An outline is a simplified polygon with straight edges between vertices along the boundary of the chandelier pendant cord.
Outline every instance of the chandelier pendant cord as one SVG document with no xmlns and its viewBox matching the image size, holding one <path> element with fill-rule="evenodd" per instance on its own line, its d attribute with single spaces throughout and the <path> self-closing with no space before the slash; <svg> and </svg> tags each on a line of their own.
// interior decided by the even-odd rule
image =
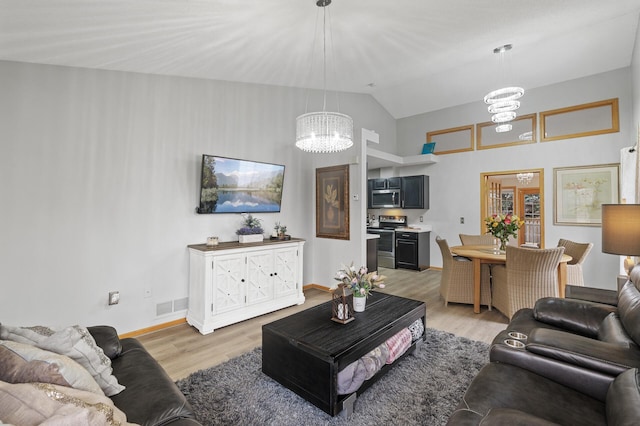
<svg viewBox="0 0 640 426">
<path fill-rule="evenodd" d="M 327 44 L 326 40 L 327 36 L 326 32 L 327 20 L 326 14 L 327 12 L 327 7 L 322 7 L 323 14 L 322 23 L 323 39 L 323 89 L 323 98 L 322 111 L 326 113 L 327 103 Z M 318 26 L 320 9 L 317 9 L 316 22 L 314 41 L 312 46 L 310 63 L 308 75 L 308 81 L 311 81 L 311 79 L 313 68 L 313 52 L 315 52 L 317 41 Z M 310 89 L 307 89 L 305 101 L 305 113 L 308 112 L 309 99 L 310 95 Z M 333 46 L 332 29 L 330 28 L 329 34 L 330 51 L 334 52 Z M 340 104 L 339 95 L 336 90 L 336 97 L 337 111 L 340 112 Z M 337 70 L 336 70 L 335 61 L 332 65 L 333 73 L 337 77 Z M 331 27 L 331 20 L 329 16 L 329 24 Z M 335 60 L 333 53 L 332 56 Z"/>
<path fill-rule="evenodd" d="M 326 7 L 323 7 L 323 104 L 322 111 L 325 112 L 326 110 L 326 53 Z"/>
<path fill-rule="evenodd" d="M 327 111 L 327 88 L 328 82 L 327 69 L 336 70 L 336 63 L 331 68 L 327 66 L 327 55 L 334 59 L 333 50 L 333 39 L 331 31 L 331 16 L 327 14 L 326 7 L 331 4 L 331 0 L 317 0 L 316 5 L 323 8 L 323 20 L 316 14 L 316 29 L 314 39 L 314 52 L 320 36 L 318 26 L 322 21 L 322 57 L 322 111 L 307 113 L 312 84 L 308 86 L 305 107 L 305 113 L 296 118 L 296 146 L 303 151 L 315 153 L 330 153 L 343 151 L 353 146 L 353 120 L 349 115 Z M 313 60 L 310 60 L 310 76 L 313 69 Z M 339 96 L 336 90 L 336 98 L 339 111 Z"/>
<path fill-rule="evenodd" d="M 319 17 L 320 10 L 319 7 L 316 11 L 315 25 L 314 36 L 309 62 L 309 70 L 307 76 L 307 81 L 311 82 L 313 73 L 313 59 L 317 44 L 317 40 Z M 311 89 L 307 87 L 306 91 L 305 106 L 305 113 L 309 112 L 308 111 L 308 107 Z"/>
<path fill-rule="evenodd" d="M 329 28 L 329 43 L 332 60 L 332 68 L 334 81 L 338 82 L 335 92 L 337 112 L 340 113 L 340 105 L 339 90 L 340 88 L 336 64 L 337 63 L 334 46 L 333 39 L 333 35 L 332 20 L 330 15 L 328 22 Z M 326 66 L 326 55 L 325 57 L 325 68 Z M 331 14 L 331 12 L 329 9 L 328 13 Z M 324 25 L 323 28 L 327 28 Z M 326 75 L 325 78 L 326 81 Z M 325 89 L 326 92 L 326 86 Z"/>
</svg>

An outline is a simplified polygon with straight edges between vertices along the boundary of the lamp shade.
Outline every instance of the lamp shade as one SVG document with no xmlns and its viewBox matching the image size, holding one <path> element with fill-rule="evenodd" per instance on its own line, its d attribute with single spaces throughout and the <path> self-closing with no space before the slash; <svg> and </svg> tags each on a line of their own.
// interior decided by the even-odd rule
<svg viewBox="0 0 640 426">
<path fill-rule="evenodd" d="M 602 251 L 605 253 L 629 256 L 640 256 L 640 204 L 602 204 Z"/>
</svg>

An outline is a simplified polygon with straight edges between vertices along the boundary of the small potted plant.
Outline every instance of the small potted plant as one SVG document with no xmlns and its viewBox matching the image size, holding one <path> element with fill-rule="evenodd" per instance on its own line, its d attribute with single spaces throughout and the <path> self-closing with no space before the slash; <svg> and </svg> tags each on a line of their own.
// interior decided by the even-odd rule
<svg viewBox="0 0 640 426">
<path fill-rule="evenodd" d="M 254 217 L 250 214 L 244 216 L 242 227 L 235 231 L 239 238 L 239 242 L 241 243 L 262 242 L 264 238 L 263 235 L 263 230 L 260 219 Z"/>
<path fill-rule="evenodd" d="M 287 235 L 286 234 L 287 229 L 286 225 L 281 225 L 280 222 L 276 222 L 274 226 L 274 230 L 271 236 L 273 240 L 274 239 L 276 238 L 280 240 L 286 239 Z"/>
</svg>

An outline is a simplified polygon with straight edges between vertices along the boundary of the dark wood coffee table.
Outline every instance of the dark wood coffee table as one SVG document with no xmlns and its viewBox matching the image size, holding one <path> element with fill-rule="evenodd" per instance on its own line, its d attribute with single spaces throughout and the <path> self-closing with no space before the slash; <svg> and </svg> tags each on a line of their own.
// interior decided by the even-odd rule
<svg viewBox="0 0 640 426">
<path fill-rule="evenodd" d="M 426 307 L 424 302 L 375 292 L 369 297 L 365 312 L 356 313 L 356 319 L 348 324 L 340 324 L 331 320 L 331 301 L 262 326 L 263 353 L 262 358 L 262 371 L 269 376 L 334 417 L 344 409 L 347 415 L 351 414 L 357 394 L 361 393 L 386 373 L 394 364 L 384 366 L 375 376 L 364 382 L 358 391 L 347 395 L 337 395 L 337 380 L 338 372 L 384 342 L 398 332 L 420 318 L 426 327 Z M 424 336 L 414 342 L 403 356 L 413 352 L 424 340 Z"/>
</svg>

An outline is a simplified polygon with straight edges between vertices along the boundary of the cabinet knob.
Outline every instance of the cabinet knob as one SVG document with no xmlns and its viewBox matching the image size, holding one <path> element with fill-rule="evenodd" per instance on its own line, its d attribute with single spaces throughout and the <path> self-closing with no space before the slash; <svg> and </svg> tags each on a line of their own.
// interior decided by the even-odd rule
<svg viewBox="0 0 640 426">
<path fill-rule="evenodd" d="M 245 281 L 244 277 L 242 280 L 241 278 L 241 282 L 245 282 Z"/>
</svg>

